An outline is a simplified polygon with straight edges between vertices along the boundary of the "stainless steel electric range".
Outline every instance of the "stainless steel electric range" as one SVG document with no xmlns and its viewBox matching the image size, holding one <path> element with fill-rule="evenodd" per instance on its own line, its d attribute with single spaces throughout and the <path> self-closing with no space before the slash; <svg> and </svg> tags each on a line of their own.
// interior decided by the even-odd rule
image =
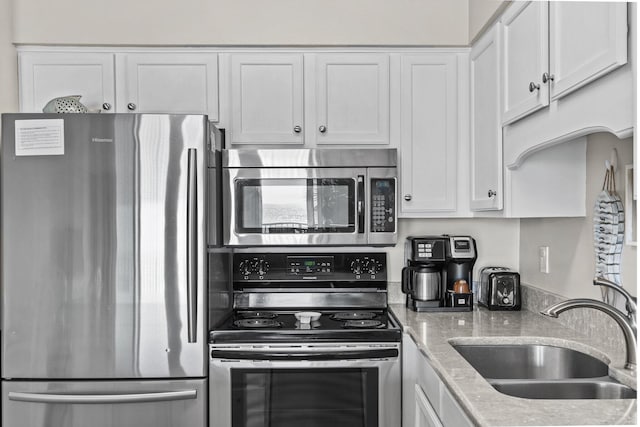
<svg viewBox="0 0 640 427">
<path fill-rule="evenodd" d="M 401 421 L 400 327 L 387 310 L 387 270 L 385 253 L 236 253 L 233 257 L 234 312 L 224 323 L 210 333 L 210 427 L 251 427 L 328 426 L 397 427 Z"/>
</svg>

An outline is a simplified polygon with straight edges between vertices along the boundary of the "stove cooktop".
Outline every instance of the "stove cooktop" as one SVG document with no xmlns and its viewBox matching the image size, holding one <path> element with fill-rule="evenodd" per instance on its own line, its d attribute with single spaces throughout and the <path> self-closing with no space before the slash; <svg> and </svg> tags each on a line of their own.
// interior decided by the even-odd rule
<svg viewBox="0 0 640 427">
<path fill-rule="evenodd" d="M 209 332 L 209 343 L 222 343 L 287 342 L 294 340 L 344 342 L 369 342 L 373 341 L 388 342 L 401 340 L 401 331 L 396 321 L 383 309 L 370 310 L 366 309 L 350 310 L 307 310 L 321 313 L 320 319 L 307 323 L 300 323 L 295 316 L 297 310 L 277 311 L 262 311 L 240 310 L 234 312 L 224 323 L 214 330 Z"/>
</svg>

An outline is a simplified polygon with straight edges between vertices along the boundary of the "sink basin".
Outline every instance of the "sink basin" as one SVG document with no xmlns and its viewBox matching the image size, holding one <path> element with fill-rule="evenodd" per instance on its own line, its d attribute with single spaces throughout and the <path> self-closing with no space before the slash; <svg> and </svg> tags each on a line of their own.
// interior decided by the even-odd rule
<svg viewBox="0 0 640 427">
<path fill-rule="evenodd" d="M 546 345 L 527 344 L 525 345 L 454 345 L 455 349 L 485 378 L 504 379 L 555 379 L 604 377 L 608 375 L 608 366 L 600 360 L 584 353 L 570 349 Z"/>
<path fill-rule="evenodd" d="M 511 396 L 532 399 L 636 399 L 636 391 L 618 382 L 609 376 L 607 364 L 596 358 L 581 352 L 566 348 L 547 345 L 533 344 L 511 345 L 460 345 L 452 345 L 497 391 Z"/>
<path fill-rule="evenodd" d="M 507 381 L 503 382 L 490 380 L 490 384 L 498 391 L 505 394 L 517 397 L 532 399 L 636 399 L 636 391 L 624 385 L 609 379 L 603 380 L 569 381 Z"/>
</svg>

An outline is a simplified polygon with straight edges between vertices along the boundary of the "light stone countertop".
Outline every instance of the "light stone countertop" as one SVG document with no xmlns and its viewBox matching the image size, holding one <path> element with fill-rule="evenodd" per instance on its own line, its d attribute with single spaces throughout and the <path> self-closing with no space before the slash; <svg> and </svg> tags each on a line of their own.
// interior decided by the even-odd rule
<svg viewBox="0 0 640 427">
<path fill-rule="evenodd" d="M 526 399 L 509 396 L 496 391 L 450 344 L 511 344 L 538 343 L 566 347 L 588 353 L 610 364 L 610 374 L 622 383 L 637 389 L 636 374 L 622 368 L 624 364 L 624 349 L 604 348 L 555 321 L 525 310 L 512 312 L 504 311 L 492 311 L 476 307 L 470 312 L 417 313 L 407 309 L 403 304 L 390 304 L 390 308 L 403 327 L 404 332 L 409 334 L 471 420 L 479 426 L 560 425 L 636 425 L 637 399 L 591 400 L 552 400 Z"/>
</svg>

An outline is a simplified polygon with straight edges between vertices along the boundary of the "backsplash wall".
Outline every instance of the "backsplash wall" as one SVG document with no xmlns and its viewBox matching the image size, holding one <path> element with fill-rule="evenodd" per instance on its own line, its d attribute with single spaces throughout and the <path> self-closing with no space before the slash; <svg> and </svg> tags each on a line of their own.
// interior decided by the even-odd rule
<svg viewBox="0 0 640 427">
<path fill-rule="evenodd" d="M 587 185 L 586 205 L 587 218 L 565 218 L 521 219 L 520 224 L 520 243 L 519 258 L 522 281 L 544 290 L 569 298 L 584 297 L 601 299 L 600 290 L 591 285 L 595 273 L 593 241 L 593 208 L 596 198 L 602 187 L 605 171 L 605 160 L 610 159 L 611 149 L 616 148 L 618 155 L 618 168 L 616 172 L 616 182 L 618 192 L 624 201 L 624 166 L 633 163 L 633 143 L 631 138 L 620 140 L 613 135 L 606 133 L 589 135 L 587 146 Z M 622 255 L 622 285 L 633 294 L 637 296 L 637 247 L 624 244 Z M 538 263 L 538 246 L 549 246 L 549 274 L 540 273 Z"/>
<path fill-rule="evenodd" d="M 519 226 L 520 220 L 514 219 L 462 218 L 458 219 L 400 219 L 398 225 L 398 242 L 395 247 L 387 249 L 389 270 L 388 278 L 391 282 L 401 282 L 401 270 L 404 265 L 404 244 L 407 236 L 418 235 L 438 235 L 443 234 L 470 235 L 476 240 L 478 256 L 474 269 L 474 281 L 479 279 L 478 273 L 483 266 L 496 265 L 517 269 L 519 262 L 518 256 L 519 236 Z"/>
</svg>

